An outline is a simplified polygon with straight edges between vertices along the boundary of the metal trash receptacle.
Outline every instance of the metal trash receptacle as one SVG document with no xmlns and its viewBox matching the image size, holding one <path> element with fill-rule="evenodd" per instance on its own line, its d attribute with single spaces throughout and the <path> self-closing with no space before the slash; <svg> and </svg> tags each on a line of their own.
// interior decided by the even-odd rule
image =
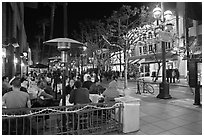
<svg viewBox="0 0 204 137">
<path fill-rule="evenodd" d="M 128 96 L 123 97 L 115 98 L 115 101 L 118 102 L 122 102 L 124 106 L 123 111 L 122 109 L 122 114 L 121 119 L 123 123 L 123 133 L 125 133 L 137 131 L 139 130 L 139 125 L 140 121 L 139 123 L 140 116 L 139 118 L 140 113 L 139 109 L 140 105 L 140 100 L 141 99 Z"/>
</svg>

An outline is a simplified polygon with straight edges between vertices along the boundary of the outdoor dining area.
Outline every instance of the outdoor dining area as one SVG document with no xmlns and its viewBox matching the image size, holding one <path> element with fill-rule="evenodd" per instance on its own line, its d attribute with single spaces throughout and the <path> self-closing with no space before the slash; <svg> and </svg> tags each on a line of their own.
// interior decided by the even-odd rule
<svg viewBox="0 0 204 137">
<path fill-rule="evenodd" d="M 99 101 L 102 96 L 98 94 L 93 94 L 89 96 L 90 103 L 82 104 L 74 104 L 69 102 L 69 95 L 66 94 L 65 87 L 67 78 L 66 73 L 66 64 L 68 57 L 67 50 L 72 50 L 84 46 L 84 44 L 74 40 L 67 38 L 60 38 L 45 42 L 45 44 L 49 44 L 52 46 L 58 46 L 58 48 L 61 52 L 61 61 L 64 65 L 60 72 L 61 78 L 61 82 L 57 82 L 56 77 L 51 82 L 48 74 L 41 74 L 41 69 L 45 69 L 49 66 L 42 64 L 34 64 L 28 67 L 35 69 L 25 78 L 27 82 L 24 87 L 26 91 L 29 95 L 30 102 L 31 107 L 25 108 L 6 108 L 6 106 L 3 106 L 2 113 L 2 135 L 38 135 L 61 134 L 102 134 L 113 131 L 121 132 L 122 128 L 121 116 L 122 108 L 122 103 L 100 103 Z"/>
<path fill-rule="evenodd" d="M 89 98 L 91 103 L 83 104 L 79 104 L 75 105 L 69 102 L 70 94 L 66 95 L 66 103 L 65 107 L 62 103 L 62 83 L 57 85 L 57 91 L 51 90 L 49 93 L 49 84 L 39 81 L 40 77 L 28 77 L 29 81 L 29 85 L 27 88 L 27 92 L 29 95 L 31 102 L 31 108 L 2 108 L 2 135 L 39 135 L 62 134 L 101 134 L 113 131 L 121 132 L 122 124 L 120 117 L 121 117 L 122 107 L 122 103 L 100 103 L 99 101 L 102 95 L 96 94 L 90 94 Z M 38 95 L 41 94 L 41 96 Z"/>
</svg>

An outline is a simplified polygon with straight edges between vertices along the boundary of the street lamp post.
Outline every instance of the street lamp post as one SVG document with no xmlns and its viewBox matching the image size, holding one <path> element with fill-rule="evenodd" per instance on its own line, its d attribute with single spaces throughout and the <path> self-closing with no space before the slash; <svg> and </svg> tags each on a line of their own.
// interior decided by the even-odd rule
<svg viewBox="0 0 204 137">
<path fill-rule="evenodd" d="M 170 94 L 169 93 L 169 85 L 166 80 L 166 52 L 165 50 L 166 46 L 166 42 L 162 40 L 161 39 L 162 53 L 162 83 L 160 83 L 159 94 L 158 93 L 157 98 L 164 99 L 168 99 L 172 98 Z M 162 9 L 158 7 L 156 7 L 153 11 L 154 18 L 157 20 L 157 25 L 159 25 L 159 21 L 163 22 L 162 23 L 161 28 L 162 26 L 162 31 L 164 31 L 164 27 L 165 27 L 163 23 L 165 23 L 165 22 L 172 14 L 172 12 L 168 10 L 163 13 L 162 12 Z M 163 20 L 162 18 L 162 14 L 165 14 L 163 16 Z"/>
</svg>

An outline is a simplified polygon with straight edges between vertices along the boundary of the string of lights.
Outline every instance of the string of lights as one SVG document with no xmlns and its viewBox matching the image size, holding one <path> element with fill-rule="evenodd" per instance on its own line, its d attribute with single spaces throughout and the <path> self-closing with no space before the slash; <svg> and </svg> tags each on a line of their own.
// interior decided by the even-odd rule
<svg viewBox="0 0 204 137">
<path fill-rule="evenodd" d="M 12 118 L 21 117 L 26 117 L 35 115 L 40 114 L 44 113 L 42 112 L 52 111 L 49 113 L 53 112 L 62 113 L 75 113 L 85 110 L 83 109 L 91 108 L 104 110 L 105 109 L 111 109 L 116 107 L 120 105 L 121 105 L 121 103 L 117 103 L 112 106 L 110 107 L 99 107 L 92 105 L 87 105 L 82 108 L 75 110 L 70 110 L 66 109 L 65 111 L 58 110 L 51 108 L 46 108 L 42 110 L 35 112 L 31 112 L 31 110 L 29 114 L 17 115 L 12 115 L 2 114 L 2 117 L 7 117 L 11 118 L 12 116 Z"/>
</svg>

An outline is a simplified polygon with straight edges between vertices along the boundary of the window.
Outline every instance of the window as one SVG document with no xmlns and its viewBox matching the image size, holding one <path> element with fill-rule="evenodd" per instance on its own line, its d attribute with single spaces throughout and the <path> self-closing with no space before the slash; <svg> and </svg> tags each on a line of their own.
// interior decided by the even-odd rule
<svg viewBox="0 0 204 137">
<path fill-rule="evenodd" d="M 157 52 L 157 44 L 154 44 L 154 52 Z"/>
<path fill-rule="evenodd" d="M 142 47 L 139 47 L 139 55 L 142 55 Z"/>
<path fill-rule="evenodd" d="M 147 51 L 147 46 L 145 46 L 147 45 L 143 46 L 143 54 L 147 54 L 148 50 Z"/>
<path fill-rule="evenodd" d="M 167 42 L 165 45 L 167 46 L 165 46 L 167 50 L 171 49 L 171 42 Z"/>
<path fill-rule="evenodd" d="M 152 53 L 153 51 L 153 45 L 149 45 L 149 53 Z"/>
</svg>

